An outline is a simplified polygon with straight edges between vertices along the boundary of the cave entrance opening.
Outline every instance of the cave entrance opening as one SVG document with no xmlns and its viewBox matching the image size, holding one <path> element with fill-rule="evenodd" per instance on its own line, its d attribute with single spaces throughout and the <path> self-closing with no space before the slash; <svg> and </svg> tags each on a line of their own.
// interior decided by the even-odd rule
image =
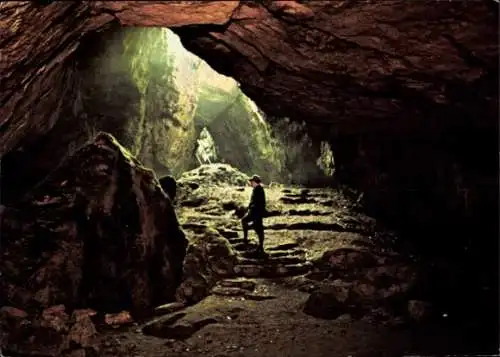
<svg viewBox="0 0 500 357">
<path fill-rule="evenodd" d="M 215 71 L 204 61 L 184 48 L 178 36 L 166 28 L 117 27 L 101 32 L 90 33 L 83 38 L 66 73 L 68 83 L 63 107 L 58 115 L 56 123 L 47 134 L 17 150 L 13 150 L 2 158 L 2 185 L 10 189 L 2 193 L 2 204 L 9 204 L 17 201 L 41 182 L 68 156 L 101 131 L 110 133 L 146 167 L 152 169 L 159 178 L 170 175 L 177 179 L 185 173 L 206 165 L 228 167 L 245 175 L 260 174 L 265 184 L 297 185 L 310 187 L 330 185 L 335 171 L 333 156 L 329 143 L 314 142 L 310 137 L 304 121 L 267 116 L 255 103 L 242 92 L 238 82 Z"/>
<path fill-rule="evenodd" d="M 82 45 L 81 87 L 79 100 L 75 107 L 88 139 L 101 130 L 111 133 L 146 166 L 154 170 L 159 177 L 169 175 L 179 179 L 186 172 L 207 165 L 228 165 L 246 175 L 257 173 L 268 183 L 293 184 L 309 186 L 328 181 L 334 175 L 333 156 L 328 143 L 314 143 L 309 136 L 305 124 L 285 118 L 270 118 L 249 98 L 242 91 L 238 82 L 215 71 L 204 61 L 184 48 L 178 36 L 166 28 L 121 28 L 102 33 Z"/>
</svg>

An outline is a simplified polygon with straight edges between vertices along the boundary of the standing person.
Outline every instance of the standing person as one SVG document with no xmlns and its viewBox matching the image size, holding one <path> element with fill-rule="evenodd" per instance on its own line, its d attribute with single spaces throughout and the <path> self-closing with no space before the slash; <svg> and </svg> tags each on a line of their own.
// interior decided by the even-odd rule
<svg viewBox="0 0 500 357">
<path fill-rule="evenodd" d="M 254 175 L 249 179 L 249 183 L 253 188 L 247 214 L 241 219 L 243 230 L 245 243 L 248 243 L 248 231 L 251 225 L 258 236 L 259 242 L 258 253 L 264 253 L 264 249 L 263 245 L 264 241 L 264 230 L 263 221 L 266 211 L 266 201 L 264 189 L 261 184 L 261 180 L 258 175 Z"/>
</svg>

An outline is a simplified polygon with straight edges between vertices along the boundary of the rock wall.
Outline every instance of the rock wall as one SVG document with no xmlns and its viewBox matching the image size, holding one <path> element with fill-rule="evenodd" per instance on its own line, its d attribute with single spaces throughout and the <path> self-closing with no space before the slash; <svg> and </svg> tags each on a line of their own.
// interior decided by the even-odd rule
<svg viewBox="0 0 500 357">
<path fill-rule="evenodd" d="M 270 125 L 266 117 L 248 97 L 244 95 L 236 84 L 230 87 L 215 83 L 210 84 L 206 80 L 200 84 L 200 94 L 195 119 L 195 124 L 199 132 L 204 126 L 208 129 L 215 141 L 219 160 L 239 169 L 247 174 L 258 173 L 265 182 L 272 182 L 302 184 L 309 184 L 325 178 L 316 162 L 319 155 L 319 145 L 315 144 L 308 135 L 306 126 L 283 117 L 274 121 L 274 125 Z"/>
<path fill-rule="evenodd" d="M 177 54 L 175 48 L 170 49 L 169 45 L 176 37 L 166 29 L 156 28 L 118 28 L 109 29 L 105 34 L 89 35 L 82 39 L 82 44 L 73 57 L 73 64 L 68 72 L 68 95 L 61 110 L 55 113 L 58 119 L 53 127 L 45 137 L 36 139 L 22 149 L 7 156 L 4 160 L 4 186 L 14 186 L 10 180 L 16 181 L 22 175 L 24 184 L 17 184 L 19 192 L 28 189 L 55 168 L 65 155 L 70 154 L 100 131 L 111 133 L 147 167 L 154 169 L 157 174 L 162 175 L 173 173 L 179 174 L 193 165 L 190 153 L 194 150 L 196 135 L 193 119 L 197 98 L 196 74 L 188 78 L 178 78 L 180 63 L 192 64 Z M 3 195 L 4 203 L 12 200 L 18 195 L 15 189 Z M 17 177 L 9 177 L 10 172 Z"/>
<path fill-rule="evenodd" d="M 173 36 L 168 30 L 159 28 L 128 28 L 117 30 L 116 34 L 105 39 L 103 45 L 103 53 L 89 63 L 88 69 L 82 73 L 83 87 L 83 104 L 82 113 L 91 119 L 92 130 L 104 130 L 116 135 L 119 140 L 148 167 L 153 168 L 159 175 L 182 172 L 190 164 L 186 157 L 194 146 L 195 134 L 192 119 L 196 106 L 197 86 L 177 80 L 179 61 L 186 60 L 176 55 L 176 49 L 169 46 Z M 195 83 L 196 71 L 191 81 Z M 88 46 L 96 46 L 89 41 Z"/>
</svg>

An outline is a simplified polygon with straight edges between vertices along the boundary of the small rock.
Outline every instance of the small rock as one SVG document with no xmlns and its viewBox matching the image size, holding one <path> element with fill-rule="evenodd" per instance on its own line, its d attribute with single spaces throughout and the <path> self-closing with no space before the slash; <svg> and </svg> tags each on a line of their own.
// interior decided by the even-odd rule
<svg viewBox="0 0 500 357">
<path fill-rule="evenodd" d="M 427 302 L 418 300 L 412 300 L 408 301 L 408 313 L 411 319 L 412 319 L 416 321 L 420 321 L 424 319 L 430 315 L 431 304 Z"/>
<path fill-rule="evenodd" d="M 352 316 L 350 314 L 346 313 L 347 314 L 343 314 L 336 318 L 335 321 L 341 322 L 345 323 L 350 322 L 353 320 Z"/>
<path fill-rule="evenodd" d="M 185 314 L 180 313 L 170 316 L 162 317 L 147 323 L 142 329 L 142 332 L 147 335 L 163 338 L 179 340 L 185 340 L 204 327 L 210 324 L 218 323 L 222 317 L 220 316 L 193 316 L 189 318 L 185 318 Z"/>
<path fill-rule="evenodd" d="M 361 301 L 366 301 L 364 302 L 372 301 L 376 299 L 377 290 L 376 287 L 370 284 L 366 283 L 356 283 L 353 288 L 353 292 L 357 295 L 357 299 Z"/>
<path fill-rule="evenodd" d="M 108 314 L 105 315 L 105 323 L 109 325 L 124 325 L 133 323 L 133 319 L 128 311 L 122 311 L 118 313 Z"/>
<path fill-rule="evenodd" d="M 218 282 L 218 285 L 225 287 L 236 287 L 247 290 L 254 290 L 256 284 L 254 280 L 250 280 L 245 278 L 236 278 L 232 279 L 225 279 Z"/>
<path fill-rule="evenodd" d="M 157 314 L 168 314 L 182 309 L 186 306 L 184 303 L 180 302 L 171 302 L 173 303 L 169 303 L 156 307 L 154 310 L 156 315 Z"/>
<path fill-rule="evenodd" d="M 28 313 L 27 313 L 23 310 L 14 307 L 8 306 L 3 306 L 0 310 L 0 319 L 6 318 L 9 319 L 23 319 L 28 317 Z"/>
<path fill-rule="evenodd" d="M 176 291 L 176 300 L 188 303 L 195 303 L 206 297 L 210 292 L 213 286 L 221 279 L 233 275 L 233 267 L 236 261 L 236 254 L 228 240 L 222 236 L 214 229 L 208 228 L 204 231 L 202 236 L 197 237 L 191 241 L 188 247 L 183 266 L 183 281 Z"/>
<path fill-rule="evenodd" d="M 67 325 L 69 321 L 69 315 L 66 313 L 64 305 L 56 305 L 58 306 L 53 306 L 43 310 L 40 321 L 42 327 L 54 329 L 57 332 L 61 332 L 67 329 Z"/>
<path fill-rule="evenodd" d="M 382 307 L 378 307 L 373 309 L 360 320 L 373 324 L 377 324 L 390 325 L 391 323 L 395 318 L 394 314 L 386 308 Z"/>
<path fill-rule="evenodd" d="M 255 265 L 236 265 L 234 268 L 234 273 L 235 273 L 242 276 L 249 277 L 256 277 L 260 276 L 263 269 L 261 266 Z"/>
<path fill-rule="evenodd" d="M 84 348 L 96 346 L 96 342 L 97 332 L 95 326 L 91 320 L 91 316 L 95 315 L 95 311 L 89 310 L 75 310 L 72 315 L 73 324 L 70 328 L 68 336 L 69 341 L 74 343 Z"/>
<path fill-rule="evenodd" d="M 351 284 L 336 279 L 331 285 L 321 287 L 310 295 L 304 306 L 304 312 L 312 316 L 327 319 L 334 319 L 350 310 L 349 303 L 349 297 L 351 288 Z"/>
</svg>

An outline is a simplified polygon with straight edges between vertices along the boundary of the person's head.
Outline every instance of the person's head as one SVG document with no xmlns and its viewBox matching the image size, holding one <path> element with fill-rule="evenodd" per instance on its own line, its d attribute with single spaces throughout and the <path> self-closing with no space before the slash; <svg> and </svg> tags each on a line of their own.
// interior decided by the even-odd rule
<svg viewBox="0 0 500 357">
<path fill-rule="evenodd" d="M 250 186 L 255 187 L 261 184 L 261 180 L 259 176 L 258 175 L 254 175 L 249 179 L 248 183 L 249 181 Z"/>
</svg>

